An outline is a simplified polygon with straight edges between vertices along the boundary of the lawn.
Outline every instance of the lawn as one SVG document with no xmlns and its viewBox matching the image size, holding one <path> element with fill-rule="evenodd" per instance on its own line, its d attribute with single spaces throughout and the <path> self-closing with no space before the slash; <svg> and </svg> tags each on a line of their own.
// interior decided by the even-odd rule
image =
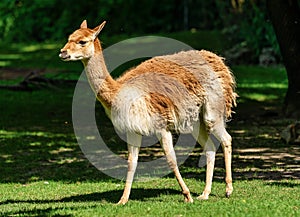
<svg viewBox="0 0 300 217">
<path fill-rule="evenodd" d="M 172 174 L 159 178 L 153 178 L 146 182 L 134 182 L 129 203 L 124 206 L 115 206 L 122 193 L 124 181 L 112 178 L 97 170 L 85 157 L 77 143 L 72 127 L 72 101 L 75 84 L 58 83 L 57 85 L 35 89 L 31 91 L 13 91 L 1 89 L 0 96 L 0 216 L 239 216 L 300 216 L 300 150 L 299 145 L 287 145 L 280 138 L 280 132 L 292 121 L 282 117 L 280 113 L 283 97 L 287 87 L 287 78 L 283 67 L 231 66 L 238 82 L 239 104 L 232 121 L 228 123 L 228 129 L 233 138 L 233 165 L 234 191 L 230 199 L 225 198 L 224 165 L 221 150 L 218 151 L 212 193 L 208 201 L 196 201 L 192 204 L 184 203 L 179 186 Z M 62 44 L 44 44 L 40 45 L 14 45 L 0 51 L 1 72 L 16 74 L 21 77 L 30 70 L 42 71 L 49 78 L 77 79 L 82 70 L 82 65 L 75 63 L 60 63 L 57 57 L 58 50 Z M 205 169 L 197 167 L 201 151 L 198 144 L 187 160 L 180 167 L 181 172 L 195 199 L 203 190 L 205 182 Z M 117 154 L 123 155 L 127 145 L 119 139 L 98 103 L 96 115 L 101 133 Z M 142 160 L 148 160 L 161 154 L 160 150 L 153 156 L 147 156 L 151 147 L 142 149 Z M 8 80 L 1 80 L 0 84 L 17 84 L 22 78 L 16 78 Z M 32 62 L 33 57 L 42 59 Z M 223 51 L 219 44 L 217 50 Z"/>
</svg>

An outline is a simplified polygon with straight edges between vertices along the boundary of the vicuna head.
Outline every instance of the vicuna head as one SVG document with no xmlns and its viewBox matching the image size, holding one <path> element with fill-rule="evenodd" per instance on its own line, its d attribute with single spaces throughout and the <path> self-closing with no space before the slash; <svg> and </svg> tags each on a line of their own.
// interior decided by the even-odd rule
<svg viewBox="0 0 300 217">
<path fill-rule="evenodd" d="M 87 28 L 87 23 L 85 19 L 81 24 L 79 29 L 75 31 L 69 36 L 68 41 L 66 44 L 60 51 L 59 57 L 63 60 L 66 61 L 74 61 L 81 60 L 83 61 L 88 59 L 94 55 L 95 51 L 101 51 L 101 48 L 99 40 L 97 38 L 98 35 L 103 28 L 106 22 L 105 21 L 101 24 L 93 29 L 91 29 Z"/>
</svg>

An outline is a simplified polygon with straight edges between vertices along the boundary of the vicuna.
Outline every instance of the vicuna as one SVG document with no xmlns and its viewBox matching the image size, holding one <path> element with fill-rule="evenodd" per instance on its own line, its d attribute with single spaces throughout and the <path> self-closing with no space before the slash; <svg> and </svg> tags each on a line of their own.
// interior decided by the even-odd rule
<svg viewBox="0 0 300 217">
<path fill-rule="evenodd" d="M 178 168 L 172 140 L 172 132 L 183 133 L 191 133 L 204 148 L 207 159 L 206 184 L 203 192 L 197 199 L 208 199 L 211 189 L 216 149 L 211 135 L 218 139 L 223 147 L 226 171 L 226 196 L 229 197 L 233 191 L 231 169 L 231 160 L 232 156 L 231 139 L 225 128 L 225 122 L 231 116 L 232 108 L 235 104 L 237 94 L 234 92 L 235 86 L 235 81 L 228 67 L 224 64 L 223 59 L 213 53 L 204 50 L 198 51 L 194 50 L 176 53 L 176 54 L 154 57 L 129 70 L 122 76 L 114 81 L 106 67 L 98 35 L 104 26 L 105 22 L 93 29 L 87 28 L 87 23 L 84 19 L 79 29 L 70 35 L 66 44 L 60 51 L 59 57 L 65 61 L 72 61 L 81 60 L 83 64 L 92 89 L 105 109 L 114 126 L 120 131 L 126 133 L 128 146 L 128 170 L 124 192 L 118 204 L 125 204 L 128 200 L 138 160 L 138 155 L 143 135 L 156 135 L 159 139 L 167 159 L 167 162 L 173 171 L 181 188 L 186 202 L 193 202 L 190 192 L 181 175 Z"/>
</svg>

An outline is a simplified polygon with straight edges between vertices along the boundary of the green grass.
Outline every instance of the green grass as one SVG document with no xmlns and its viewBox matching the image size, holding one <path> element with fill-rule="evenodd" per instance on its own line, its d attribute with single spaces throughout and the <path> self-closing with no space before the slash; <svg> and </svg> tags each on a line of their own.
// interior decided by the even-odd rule
<svg viewBox="0 0 300 217">
<path fill-rule="evenodd" d="M 299 159 L 300 151 L 298 145 L 286 145 L 280 138 L 279 133 L 290 121 L 276 116 L 265 116 L 271 111 L 278 112 L 287 86 L 286 74 L 282 67 L 233 66 L 232 69 L 238 82 L 239 104 L 233 119 L 228 125 L 229 131 L 233 137 L 233 162 L 234 192 L 230 199 L 225 198 L 224 167 L 222 155 L 218 151 L 212 193 L 208 201 L 196 201 L 192 204 L 184 203 L 179 186 L 172 174 L 162 178 L 156 178 L 146 182 L 134 182 L 129 203 L 124 206 L 116 206 L 124 188 L 124 182 L 105 175 L 90 164 L 81 151 L 73 132 L 72 121 L 72 101 L 74 85 L 58 86 L 35 90 L 29 92 L 0 90 L 0 216 L 169 216 L 300 216 L 300 192 Z M 58 63 L 57 50 L 61 45 L 45 44 L 43 45 L 14 45 L 0 52 L 0 65 L 8 61 L 5 69 L 14 68 L 16 64 L 23 69 L 41 69 L 45 63 L 48 72 L 46 76 L 52 77 L 56 74 L 62 77 L 71 72 L 71 78 L 76 79 L 82 70 L 82 66 L 71 63 Z M 188 159 L 180 168 L 181 172 L 195 199 L 203 190 L 205 182 L 205 169 L 197 167 L 201 151 L 198 145 Z M 123 154 L 126 144 L 118 139 L 104 113 L 97 103 L 97 116 L 100 132 L 115 149 L 116 153 Z M 21 80 L 2 80 L 0 84 L 14 84 Z M 35 57 L 41 57 L 41 62 L 31 60 Z M 147 153 L 144 147 L 142 154 Z M 195 43 L 196 37 L 191 41 Z"/>
<path fill-rule="evenodd" d="M 289 181 L 272 183 L 268 183 L 261 181 L 240 181 L 235 184 L 236 189 L 235 194 L 232 198 L 228 199 L 218 192 L 223 190 L 223 184 L 217 183 L 214 186 L 215 190 L 209 201 L 196 201 L 192 204 L 183 203 L 183 198 L 174 183 L 174 179 L 165 178 L 161 180 L 153 180 L 151 184 L 156 187 L 151 187 L 149 183 L 137 183 L 133 185 L 132 200 L 125 206 L 115 206 L 116 198 L 122 193 L 122 185 L 108 181 L 104 182 L 65 183 L 61 182 L 46 181 L 27 184 L 4 184 L 0 186 L 0 190 L 6 195 L 1 204 L 2 210 L 7 210 L 1 215 L 22 216 L 283 216 L 297 216 L 299 213 L 299 196 L 292 196 L 300 193 L 297 182 Z M 189 186 L 200 186 L 198 180 L 188 180 Z M 198 194 L 199 190 L 195 189 Z"/>
<path fill-rule="evenodd" d="M 288 81 L 285 69 L 283 66 L 279 67 L 271 67 L 265 68 L 267 67 L 247 66 L 235 66 L 231 68 L 236 76 L 237 86 L 239 93 L 243 99 L 254 100 L 259 101 L 278 100 L 283 99 L 288 86 Z"/>
</svg>

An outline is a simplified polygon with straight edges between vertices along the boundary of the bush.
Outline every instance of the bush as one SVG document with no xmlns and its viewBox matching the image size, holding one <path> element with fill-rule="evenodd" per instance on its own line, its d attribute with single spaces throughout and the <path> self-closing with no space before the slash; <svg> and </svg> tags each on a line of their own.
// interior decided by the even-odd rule
<svg viewBox="0 0 300 217">
<path fill-rule="evenodd" d="M 250 50 L 252 55 L 250 56 L 248 61 L 252 63 L 257 63 L 260 55 L 264 49 L 269 48 L 273 50 L 274 55 L 277 59 L 281 59 L 280 52 L 275 33 L 274 32 L 272 24 L 269 19 L 266 7 L 265 2 L 258 3 L 259 1 L 255 3 L 254 1 L 245 1 L 240 8 L 233 13 L 229 14 L 224 23 L 226 23 L 226 27 L 223 32 L 230 38 L 233 44 L 238 44 L 242 47 L 246 47 Z"/>
</svg>

